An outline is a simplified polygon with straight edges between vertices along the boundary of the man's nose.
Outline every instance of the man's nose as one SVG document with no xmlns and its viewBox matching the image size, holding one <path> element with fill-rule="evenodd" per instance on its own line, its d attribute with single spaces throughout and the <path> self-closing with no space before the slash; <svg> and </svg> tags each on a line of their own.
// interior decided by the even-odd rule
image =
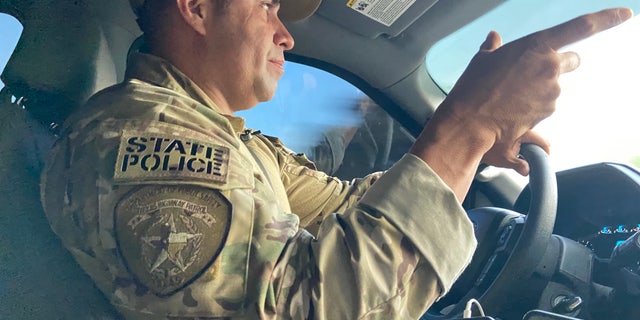
<svg viewBox="0 0 640 320">
<path fill-rule="evenodd" d="M 277 19 L 277 26 L 276 31 L 274 35 L 274 43 L 279 46 L 285 50 L 291 50 L 294 46 L 294 39 L 280 19 Z"/>
</svg>

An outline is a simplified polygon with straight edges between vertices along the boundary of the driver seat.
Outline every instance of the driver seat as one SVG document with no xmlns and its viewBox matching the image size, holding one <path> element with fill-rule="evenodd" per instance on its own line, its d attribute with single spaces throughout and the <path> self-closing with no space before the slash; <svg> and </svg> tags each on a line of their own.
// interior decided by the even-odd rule
<svg viewBox="0 0 640 320">
<path fill-rule="evenodd" d="M 0 0 L 0 11 L 17 18 L 24 28 L 18 44 L 1 76 L 5 86 L 0 94 L 0 241 L 0 317 L 10 319 L 90 319 L 113 320 L 122 318 L 76 262 L 51 229 L 41 206 L 39 184 L 41 171 L 49 150 L 56 138 L 54 130 L 72 110 L 83 104 L 94 92 L 119 81 L 123 77 L 127 51 L 130 43 L 140 34 L 127 0 L 104 1 L 100 0 L 44 0 L 40 1 Z"/>
</svg>

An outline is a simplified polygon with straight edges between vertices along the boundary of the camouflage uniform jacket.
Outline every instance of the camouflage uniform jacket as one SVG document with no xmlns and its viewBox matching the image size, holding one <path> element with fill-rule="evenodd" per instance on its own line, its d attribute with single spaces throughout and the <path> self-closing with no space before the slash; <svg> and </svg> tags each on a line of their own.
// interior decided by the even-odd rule
<svg viewBox="0 0 640 320">
<path fill-rule="evenodd" d="M 125 82 L 96 94 L 87 105 L 68 120 L 43 172 L 42 199 L 50 224 L 74 257 L 115 306 L 127 319 L 184 319 L 209 318 L 258 319 L 417 319 L 434 299 L 446 292 L 469 261 L 476 246 L 471 224 L 453 194 L 429 167 L 415 156 L 407 155 L 384 174 L 376 174 L 351 182 L 343 182 L 316 171 L 308 161 L 291 153 L 276 139 L 250 134 L 241 118 L 221 115 L 211 100 L 175 67 L 156 57 L 139 54 L 129 64 Z M 316 237 L 301 227 L 322 220 Z"/>
</svg>

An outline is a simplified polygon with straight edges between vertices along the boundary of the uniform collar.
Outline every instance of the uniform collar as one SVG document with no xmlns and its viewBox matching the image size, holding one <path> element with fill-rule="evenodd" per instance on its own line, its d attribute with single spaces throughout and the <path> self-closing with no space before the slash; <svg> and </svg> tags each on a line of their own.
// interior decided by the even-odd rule
<svg viewBox="0 0 640 320">
<path fill-rule="evenodd" d="M 222 114 L 217 106 L 204 92 L 200 87 L 177 68 L 167 60 L 150 54 L 140 53 L 135 53 L 129 57 L 125 79 L 137 79 L 158 86 L 170 89 L 178 93 L 189 96 L 221 115 L 228 119 L 233 129 L 237 133 L 242 133 L 245 129 L 245 119 L 240 117 L 231 116 Z"/>
</svg>

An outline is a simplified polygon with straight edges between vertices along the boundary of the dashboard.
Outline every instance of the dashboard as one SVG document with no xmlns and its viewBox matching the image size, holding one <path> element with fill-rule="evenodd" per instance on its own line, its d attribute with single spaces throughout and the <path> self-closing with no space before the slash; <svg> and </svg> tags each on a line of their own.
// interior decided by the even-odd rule
<svg viewBox="0 0 640 320">
<path fill-rule="evenodd" d="M 580 243 L 591 249 L 599 258 L 609 258 L 614 248 L 619 245 L 638 231 L 640 231 L 640 224 L 619 224 L 621 225 L 609 226 L 603 226 L 598 232 L 576 240 Z"/>
<path fill-rule="evenodd" d="M 558 208 L 554 233 L 574 240 L 589 248 L 600 259 L 609 259 L 615 247 L 640 230 L 640 172 L 633 168 L 622 164 L 608 163 L 600 163 L 562 171 L 557 173 L 558 191 Z"/>
<path fill-rule="evenodd" d="M 566 309 L 554 299 L 561 296 L 571 298 L 578 297 L 583 304 L 581 314 L 590 319 L 640 319 L 640 307 L 637 303 L 640 293 L 640 250 L 632 250 L 633 242 L 626 242 L 623 247 L 617 247 L 640 231 L 640 172 L 636 169 L 623 164 L 607 163 L 600 163 L 557 172 L 558 196 L 557 213 L 553 233 L 558 240 L 556 245 L 548 247 L 547 252 L 550 258 L 541 261 L 539 270 L 541 279 L 550 279 L 539 298 L 537 307 L 544 310 L 557 310 L 566 313 Z M 531 192 L 525 188 L 513 207 L 519 212 L 528 212 Z M 611 256 L 615 249 L 617 255 L 612 264 Z M 556 267 L 548 268 L 550 261 L 554 261 Z"/>
</svg>

